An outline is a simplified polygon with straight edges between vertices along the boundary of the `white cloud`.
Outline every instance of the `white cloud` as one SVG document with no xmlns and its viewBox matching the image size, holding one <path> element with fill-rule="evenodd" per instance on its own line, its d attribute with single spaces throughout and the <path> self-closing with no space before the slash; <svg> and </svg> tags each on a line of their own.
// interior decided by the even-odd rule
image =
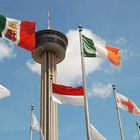
<svg viewBox="0 0 140 140">
<path fill-rule="evenodd" d="M 106 67 L 104 67 L 103 72 L 108 75 L 113 75 L 116 71 L 120 71 L 121 69 L 121 65 L 118 67 L 113 66 L 115 65 L 110 64 Z M 121 61 L 122 61 L 122 60 L 121 59 Z M 122 64 L 122 63 L 121 62 L 121 64 Z"/>
<path fill-rule="evenodd" d="M 106 84 L 100 83 L 96 82 L 98 83 L 94 83 L 93 87 L 92 85 L 92 90 L 90 94 L 90 96 L 96 96 L 104 98 L 109 97 L 112 93 L 112 85 L 109 83 L 105 85 Z"/>
<path fill-rule="evenodd" d="M 66 35 L 68 39 L 68 44 L 66 52 L 66 56 L 64 60 L 64 61 L 57 65 L 57 82 L 63 83 L 66 84 L 72 84 L 73 82 L 77 82 L 77 83 L 81 82 L 81 75 L 82 77 L 81 70 L 81 63 L 80 48 L 79 31 L 77 30 L 70 30 Z M 86 74 L 88 74 L 90 73 L 101 69 L 101 64 L 102 66 L 103 59 L 95 58 L 89 58 L 91 59 L 86 59 L 85 64 L 86 70 Z M 40 73 L 40 66 L 37 65 L 40 65 L 36 63 L 29 61 L 31 62 L 27 62 L 27 65 L 29 69 L 35 73 L 41 74 Z M 104 42 L 104 40 L 102 40 L 91 32 L 90 30 L 84 28 L 83 33 L 89 37 L 94 38 L 96 38 L 97 42 L 103 44 Z"/>
<path fill-rule="evenodd" d="M 32 61 L 29 61 L 26 63 L 28 68 L 34 73 L 36 73 L 40 75 L 41 73 L 41 65 L 37 63 Z"/>
<path fill-rule="evenodd" d="M 114 66 L 110 65 L 107 67 L 103 69 L 105 70 L 103 70 L 105 74 L 110 75 L 114 74 L 116 68 Z"/>
<path fill-rule="evenodd" d="M 118 46 L 120 46 L 120 48 L 123 47 L 121 46 L 125 47 L 125 49 L 120 49 L 120 50 L 121 54 L 121 60 L 124 61 L 128 59 L 132 56 L 134 55 L 132 54 L 134 54 L 130 48 L 128 43 L 126 39 L 122 37 L 118 38 L 117 38 L 115 42 L 114 40 L 114 44 Z M 126 46 L 127 46 L 128 47 L 126 47 Z"/>
<path fill-rule="evenodd" d="M 81 81 L 81 63 L 80 48 L 79 31 L 77 30 L 71 30 L 66 34 L 69 42 L 66 53 L 66 56 L 63 62 L 58 65 L 58 76 L 57 74 L 58 81 L 62 83 L 66 83 L 70 84 L 74 81 L 78 80 L 77 82 Z M 89 59 L 85 59 L 85 62 L 86 74 L 88 74 L 90 73 L 101 69 L 101 65 L 103 61 L 103 59 L 95 58 L 87 58 Z M 84 28 L 83 33 L 89 37 L 94 38 L 99 42 L 99 39 L 101 44 L 103 41 L 95 35 L 89 30 Z"/>
<path fill-rule="evenodd" d="M 15 58 L 16 56 L 16 54 L 15 54 L 13 45 L 11 43 L 4 41 L 6 40 L 0 39 L 0 61 L 2 61 L 8 58 Z"/>
<path fill-rule="evenodd" d="M 131 48 L 125 48 L 127 49 L 122 49 L 121 52 L 123 62 L 124 61 L 128 59 L 133 56 L 134 53 L 129 49 Z"/>
<path fill-rule="evenodd" d="M 122 37 L 119 38 L 118 37 L 114 43 L 117 45 L 121 46 L 126 44 L 127 42 L 128 41 L 124 38 Z"/>
</svg>

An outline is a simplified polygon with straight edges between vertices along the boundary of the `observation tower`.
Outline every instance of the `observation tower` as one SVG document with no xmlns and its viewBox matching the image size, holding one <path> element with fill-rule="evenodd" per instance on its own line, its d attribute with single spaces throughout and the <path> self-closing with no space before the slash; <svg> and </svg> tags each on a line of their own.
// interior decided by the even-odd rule
<svg viewBox="0 0 140 140">
<path fill-rule="evenodd" d="M 33 59 L 37 62 L 41 64 L 41 86 L 40 105 L 40 125 L 44 136 L 44 140 L 58 140 L 58 118 L 57 103 L 51 101 L 52 85 L 52 83 L 56 81 L 57 68 L 56 65 L 64 60 L 65 56 L 65 54 L 68 42 L 67 37 L 62 33 L 58 31 L 54 30 L 47 28 L 49 29 L 43 30 L 39 30 L 41 31 L 36 32 L 36 47 L 32 54 Z"/>
</svg>

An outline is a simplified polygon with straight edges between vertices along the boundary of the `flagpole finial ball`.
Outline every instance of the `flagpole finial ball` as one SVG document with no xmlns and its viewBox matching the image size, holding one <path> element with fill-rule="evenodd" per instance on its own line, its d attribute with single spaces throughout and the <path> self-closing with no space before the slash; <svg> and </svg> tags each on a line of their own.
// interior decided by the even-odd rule
<svg viewBox="0 0 140 140">
<path fill-rule="evenodd" d="M 81 24 L 77 27 L 79 27 L 79 31 L 82 31 L 82 25 Z"/>
<path fill-rule="evenodd" d="M 116 85 L 114 84 L 112 84 L 113 89 L 116 89 Z"/>
<path fill-rule="evenodd" d="M 32 103 L 31 108 L 31 110 L 34 110 L 34 105 Z"/>
<path fill-rule="evenodd" d="M 54 53 L 56 56 L 56 62 L 57 64 L 61 62 L 65 58 L 65 54 L 68 42 L 67 37 L 62 33 L 58 31 L 50 29 L 46 29 L 48 30 L 43 30 L 36 32 L 36 47 L 34 51 L 32 52 L 32 56 L 35 61 L 41 64 L 42 63 L 41 59 L 42 61 L 42 54 L 44 54 L 44 52 L 54 52 Z"/>
</svg>

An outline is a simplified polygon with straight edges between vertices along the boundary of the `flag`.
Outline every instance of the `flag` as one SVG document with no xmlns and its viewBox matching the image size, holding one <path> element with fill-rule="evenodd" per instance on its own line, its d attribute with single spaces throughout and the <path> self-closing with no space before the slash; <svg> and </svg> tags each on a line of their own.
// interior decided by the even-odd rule
<svg viewBox="0 0 140 140">
<path fill-rule="evenodd" d="M 32 112 L 31 125 L 31 129 L 33 129 L 37 131 L 41 134 L 41 140 L 44 140 L 44 136 L 42 130 L 40 126 L 40 124 L 36 117 L 34 113 Z"/>
<path fill-rule="evenodd" d="M 15 44 L 29 51 L 33 51 L 35 47 L 35 22 L 28 21 L 22 20 L 18 20 L 10 18 L 5 17 L 1 15 L 0 16 L 0 36 L 2 36 L 9 41 L 10 41 Z"/>
<path fill-rule="evenodd" d="M 35 115 L 33 114 L 35 113 L 32 113 L 31 126 L 31 128 L 39 132 L 40 132 L 40 124 Z"/>
<path fill-rule="evenodd" d="M 91 140 L 108 140 L 103 136 L 96 130 L 92 124 L 90 124 L 91 136 Z"/>
<path fill-rule="evenodd" d="M 54 84 L 53 82 L 52 89 L 53 91 L 52 96 L 52 100 L 60 104 L 68 104 L 77 105 L 79 106 L 84 105 L 84 92 L 83 87 L 74 87 L 62 85 Z"/>
<path fill-rule="evenodd" d="M 10 96 L 11 94 L 9 90 L 1 85 L 0 86 L 0 99 Z"/>
<path fill-rule="evenodd" d="M 118 93 L 116 93 L 116 96 L 117 106 L 122 109 L 128 112 L 136 115 L 140 115 L 140 110 L 131 100 L 124 96 Z"/>
<path fill-rule="evenodd" d="M 115 65 L 118 66 L 120 66 L 120 49 L 118 48 L 114 48 L 110 46 L 102 46 L 96 43 L 91 39 L 83 35 L 82 36 L 83 45 L 84 57 L 98 57 L 107 59 Z"/>
</svg>

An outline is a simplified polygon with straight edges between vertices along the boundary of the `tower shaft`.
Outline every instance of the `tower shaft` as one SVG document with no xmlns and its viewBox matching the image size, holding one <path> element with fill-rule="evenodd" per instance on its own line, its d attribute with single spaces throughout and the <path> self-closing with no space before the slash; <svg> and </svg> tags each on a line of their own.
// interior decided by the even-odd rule
<svg viewBox="0 0 140 140">
<path fill-rule="evenodd" d="M 42 127 L 45 140 L 57 140 L 58 138 L 58 132 L 57 127 L 58 129 L 57 111 L 57 104 L 55 102 L 51 102 L 52 86 L 52 82 L 55 82 L 56 76 L 56 57 L 54 52 L 48 51 L 49 52 L 44 52 L 42 55 L 41 73 L 41 106 L 40 110 L 41 110 L 40 114 L 40 118 L 41 126 Z"/>
</svg>

